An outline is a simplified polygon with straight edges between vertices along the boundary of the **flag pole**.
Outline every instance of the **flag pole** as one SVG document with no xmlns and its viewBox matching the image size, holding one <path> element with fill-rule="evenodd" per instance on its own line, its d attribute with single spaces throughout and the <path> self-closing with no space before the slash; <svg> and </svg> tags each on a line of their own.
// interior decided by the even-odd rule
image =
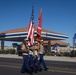
<svg viewBox="0 0 76 75">
<path fill-rule="evenodd" d="M 73 38 L 73 51 L 74 49 L 74 36 Z"/>
</svg>

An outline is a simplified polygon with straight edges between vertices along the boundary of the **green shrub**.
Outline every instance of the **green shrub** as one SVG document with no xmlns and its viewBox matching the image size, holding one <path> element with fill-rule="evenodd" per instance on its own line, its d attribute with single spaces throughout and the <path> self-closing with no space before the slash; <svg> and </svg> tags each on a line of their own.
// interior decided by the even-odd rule
<svg viewBox="0 0 76 75">
<path fill-rule="evenodd" d="M 75 57 L 76 55 L 76 50 L 75 52 L 74 50 L 70 52 L 70 56 L 73 57 Z"/>
<path fill-rule="evenodd" d="M 4 50 L 0 50 L 0 54 L 4 54 Z"/>
<path fill-rule="evenodd" d="M 10 49 L 9 53 L 10 51 L 10 54 L 15 54 L 15 49 Z"/>
<path fill-rule="evenodd" d="M 5 54 L 9 54 L 9 50 L 5 50 L 4 53 Z"/>
<path fill-rule="evenodd" d="M 76 51 L 74 51 L 74 56 L 76 56 Z"/>
<path fill-rule="evenodd" d="M 70 53 L 69 52 L 65 52 L 61 54 L 64 56 L 70 56 Z"/>
<path fill-rule="evenodd" d="M 60 53 L 56 53 L 56 56 L 62 56 L 62 54 Z"/>
<path fill-rule="evenodd" d="M 45 55 L 50 56 L 52 54 L 49 52 Z"/>
<path fill-rule="evenodd" d="M 5 50 L 0 50 L 0 54 L 15 54 L 15 50 L 13 49 L 9 49 Z"/>
<path fill-rule="evenodd" d="M 56 54 L 57 53 L 52 53 L 50 52 L 45 55 L 50 56 L 55 56 Z"/>
<path fill-rule="evenodd" d="M 56 54 L 55 53 L 51 53 L 51 56 L 55 56 Z"/>
</svg>

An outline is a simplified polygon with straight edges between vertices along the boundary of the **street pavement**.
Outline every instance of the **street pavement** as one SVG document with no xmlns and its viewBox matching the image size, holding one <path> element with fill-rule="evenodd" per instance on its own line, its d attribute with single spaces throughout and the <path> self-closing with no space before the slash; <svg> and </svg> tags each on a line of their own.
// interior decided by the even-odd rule
<svg viewBox="0 0 76 75">
<path fill-rule="evenodd" d="M 76 75 L 76 57 L 65 57 L 51 56 L 46 56 L 43 58 L 47 61 L 45 61 L 47 65 L 48 68 L 50 68 L 46 71 L 44 71 L 44 69 L 42 65 L 41 65 L 43 69 L 42 72 L 33 73 L 33 75 Z M 0 54 L 0 75 L 24 75 L 20 73 L 21 68 L 23 61 L 23 60 L 22 56 L 7 54 Z M 25 73 L 27 75 L 31 75 L 26 73 Z"/>
<path fill-rule="evenodd" d="M 76 57 L 69 57 L 57 56 L 44 56 L 45 61 L 46 60 L 56 61 L 60 61 L 71 62 L 76 62 Z M 12 54 L 0 54 L 0 57 L 7 58 L 15 58 L 22 59 L 22 56 L 19 56 L 15 54 L 14 55 Z"/>
</svg>

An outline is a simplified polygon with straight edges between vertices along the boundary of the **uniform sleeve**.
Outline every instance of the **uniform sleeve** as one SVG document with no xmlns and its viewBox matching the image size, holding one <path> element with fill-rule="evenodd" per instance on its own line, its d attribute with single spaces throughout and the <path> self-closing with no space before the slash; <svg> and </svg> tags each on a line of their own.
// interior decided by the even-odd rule
<svg viewBox="0 0 76 75">
<path fill-rule="evenodd" d="M 26 49 L 24 45 L 22 45 L 21 48 L 22 51 L 26 51 L 24 50 Z"/>
<path fill-rule="evenodd" d="M 38 51 L 40 48 L 40 43 L 38 43 Z"/>
</svg>

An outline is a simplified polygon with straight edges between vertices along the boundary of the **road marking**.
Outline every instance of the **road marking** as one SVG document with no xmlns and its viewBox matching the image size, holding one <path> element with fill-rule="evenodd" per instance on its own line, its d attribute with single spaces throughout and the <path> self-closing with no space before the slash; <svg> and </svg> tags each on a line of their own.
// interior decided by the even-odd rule
<svg viewBox="0 0 76 75">
<path fill-rule="evenodd" d="M 0 65 L 2 67 L 6 67 L 17 68 L 22 68 L 20 66 L 16 66 L 4 65 Z"/>
<path fill-rule="evenodd" d="M 68 70 L 72 71 L 76 71 L 76 69 L 65 68 L 55 67 L 50 67 L 48 68 L 53 69 L 62 70 L 60 69 L 65 70 L 67 70 L 70 71 Z"/>
<path fill-rule="evenodd" d="M 71 74 L 75 74 L 76 75 L 76 72 L 69 71 L 57 70 L 53 70 L 49 69 L 48 71 L 55 72 L 67 73 Z"/>
<path fill-rule="evenodd" d="M 14 65 L 18 66 L 22 66 L 22 64 L 17 63 L 13 63 L 5 62 L 7 63 L 1 62 L 0 61 L 0 65 L 3 64 L 1 65 L 6 65 L 10 66 L 11 65 L 16 66 Z"/>
</svg>

